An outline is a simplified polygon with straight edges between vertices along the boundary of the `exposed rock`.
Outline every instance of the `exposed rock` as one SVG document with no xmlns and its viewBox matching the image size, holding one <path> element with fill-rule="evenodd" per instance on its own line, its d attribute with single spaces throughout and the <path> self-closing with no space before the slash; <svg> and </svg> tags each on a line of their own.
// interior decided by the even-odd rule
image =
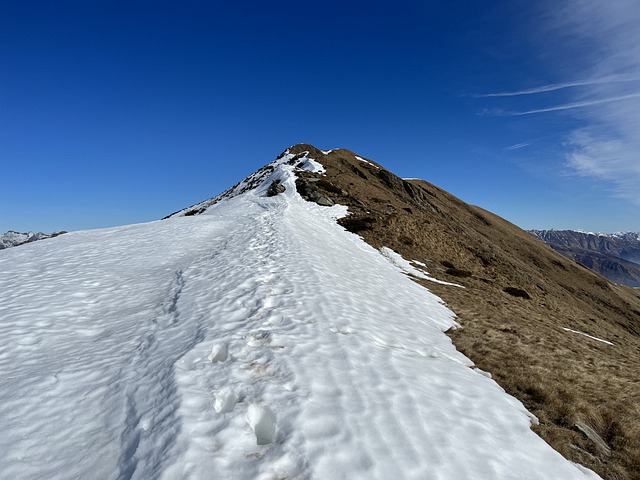
<svg viewBox="0 0 640 480">
<path fill-rule="evenodd" d="M 596 431 L 586 424 L 582 422 L 576 422 L 573 428 L 585 436 L 591 441 L 608 456 L 611 455 L 611 449 L 608 445 L 604 440 Z"/>
<path fill-rule="evenodd" d="M 375 218 L 368 216 L 360 217 L 362 216 L 349 216 L 338 220 L 338 223 L 344 227 L 344 228 L 353 233 L 358 233 L 369 230 L 373 230 L 373 224 L 375 224 L 376 220 Z"/>
<path fill-rule="evenodd" d="M 336 203 L 335 202 L 329 198 L 325 196 L 320 195 L 315 201 L 318 205 L 325 206 L 332 206 Z"/>
<path fill-rule="evenodd" d="M 470 277 L 473 274 L 470 271 L 461 269 L 453 268 L 447 268 L 446 273 L 449 275 L 462 278 Z"/>
<path fill-rule="evenodd" d="M 336 202 L 328 195 L 339 195 L 343 193 L 343 191 L 331 183 L 319 178 L 318 177 L 307 177 L 301 177 L 296 180 L 296 187 L 299 193 L 305 200 L 314 202 L 322 206 L 333 206 Z"/>
<path fill-rule="evenodd" d="M 285 186 L 281 184 L 280 180 L 273 180 L 267 191 L 267 196 L 275 196 L 279 194 L 284 192 L 286 190 Z"/>
<path fill-rule="evenodd" d="M 531 297 L 527 291 L 523 289 L 514 287 L 505 287 L 503 291 L 506 293 L 515 297 L 527 299 L 531 299 Z"/>
</svg>

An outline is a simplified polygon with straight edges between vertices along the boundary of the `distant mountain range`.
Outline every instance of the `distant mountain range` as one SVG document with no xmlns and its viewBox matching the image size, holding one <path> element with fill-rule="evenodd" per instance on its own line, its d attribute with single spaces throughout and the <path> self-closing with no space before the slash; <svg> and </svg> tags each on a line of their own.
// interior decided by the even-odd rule
<svg viewBox="0 0 640 480">
<path fill-rule="evenodd" d="M 50 238 L 51 235 L 45 234 L 40 232 L 36 233 L 33 232 L 23 233 L 10 230 L 4 234 L 0 234 L 0 249 L 3 249 L 39 240 L 46 238 Z"/>
<path fill-rule="evenodd" d="M 634 232 L 607 234 L 568 230 L 531 230 L 530 233 L 542 240 L 558 252 L 567 257 L 572 259 L 597 272 L 615 283 L 635 287 L 640 287 L 640 233 Z"/>
</svg>

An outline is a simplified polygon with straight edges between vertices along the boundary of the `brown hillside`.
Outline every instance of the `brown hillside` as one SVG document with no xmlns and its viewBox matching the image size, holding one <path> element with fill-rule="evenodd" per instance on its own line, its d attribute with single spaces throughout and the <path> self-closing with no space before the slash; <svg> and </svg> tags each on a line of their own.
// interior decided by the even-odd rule
<svg viewBox="0 0 640 480">
<path fill-rule="evenodd" d="M 326 175 L 302 174 L 297 189 L 308 198 L 326 197 L 349 207 L 350 216 L 340 221 L 342 225 L 376 247 L 389 246 L 407 259 L 423 262 L 430 274 L 440 279 L 464 285 L 464 289 L 416 279 L 442 298 L 457 315 L 462 328 L 449 333 L 455 345 L 482 369 L 490 372 L 500 385 L 523 402 L 541 421 L 534 428 L 545 440 L 569 459 L 589 467 L 607 479 L 640 479 L 640 291 L 614 285 L 586 268 L 562 256 L 518 227 L 487 211 L 467 204 L 437 187 L 422 180 L 403 180 L 370 160 L 360 160 L 349 150 L 339 149 L 325 154 L 308 144 L 290 148 L 289 153 L 301 154 L 306 151 L 326 167 Z M 613 343 L 609 344 L 564 329 L 565 327 Z"/>
</svg>

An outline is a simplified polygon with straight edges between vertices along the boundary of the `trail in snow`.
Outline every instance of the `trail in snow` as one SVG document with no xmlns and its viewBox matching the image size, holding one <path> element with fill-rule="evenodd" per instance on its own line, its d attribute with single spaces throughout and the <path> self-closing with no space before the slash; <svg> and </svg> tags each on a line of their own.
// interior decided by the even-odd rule
<svg viewBox="0 0 640 480">
<path fill-rule="evenodd" d="M 261 187 L 215 205 L 207 214 L 115 229 L 73 233 L 57 239 L 2 252 L 0 287 L 0 478 L 98 478 L 139 479 L 212 478 L 265 479 L 283 478 L 350 479 L 494 479 L 598 478 L 563 459 L 529 429 L 530 417 L 519 402 L 505 394 L 492 380 L 474 370 L 442 332 L 455 324 L 454 316 L 439 299 L 409 279 L 378 252 L 336 224 L 333 217 L 344 213 L 344 207 L 327 208 L 304 202 L 295 192 L 290 167 L 280 166 L 275 172 L 287 187 L 285 194 L 268 199 L 263 195 L 270 178 Z"/>
</svg>

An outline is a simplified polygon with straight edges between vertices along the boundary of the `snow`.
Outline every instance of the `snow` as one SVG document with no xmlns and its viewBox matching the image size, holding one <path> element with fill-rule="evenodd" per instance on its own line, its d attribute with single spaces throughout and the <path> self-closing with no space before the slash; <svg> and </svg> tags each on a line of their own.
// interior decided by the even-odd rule
<svg viewBox="0 0 640 480">
<path fill-rule="evenodd" d="M 355 157 L 357 160 L 372 166 L 376 168 L 377 169 L 381 168 L 379 167 L 373 163 L 363 158 L 356 155 L 355 156 Z"/>
<path fill-rule="evenodd" d="M 435 296 L 405 275 L 406 265 L 390 252 L 385 256 L 336 224 L 335 218 L 346 214 L 345 206 L 323 207 L 302 200 L 294 190 L 294 167 L 281 160 L 272 171 L 262 174 L 257 188 L 226 196 L 200 216 L 177 216 L 158 222 L 74 233 L 0 252 L 0 479 L 202 479 L 207 478 L 262 479 L 287 478 L 330 479 L 594 479 L 598 476 L 565 460 L 530 430 L 531 417 L 523 406 L 457 351 L 443 332 L 456 325 L 454 314 Z M 273 179 L 280 178 L 287 191 L 273 198 L 263 195 Z"/>
<path fill-rule="evenodd" d="M 387 247 L 382 247 L 380 250 L 383 256 L 384 256 L 395 266 L 403 272 L 410 275 L 436 283 L 464 288 L 462 285 L 439 280 L 432 277 L 425 271 L 416 268 L 410 263 L 414 263 L 426 268 L 424 263 L 417 261 L 410 262 L 406 260 L 400 255 L 398 253 Z"/>
<path fill-rule="evenodd" d="M 563 330 L 574 333 L 582 335 L 597 341 L 610 345 L 614 345 L 613 343 L 606 340 L 601 339 L 579 331 L 564 327 L 563 326 Z"/>
</svg>

